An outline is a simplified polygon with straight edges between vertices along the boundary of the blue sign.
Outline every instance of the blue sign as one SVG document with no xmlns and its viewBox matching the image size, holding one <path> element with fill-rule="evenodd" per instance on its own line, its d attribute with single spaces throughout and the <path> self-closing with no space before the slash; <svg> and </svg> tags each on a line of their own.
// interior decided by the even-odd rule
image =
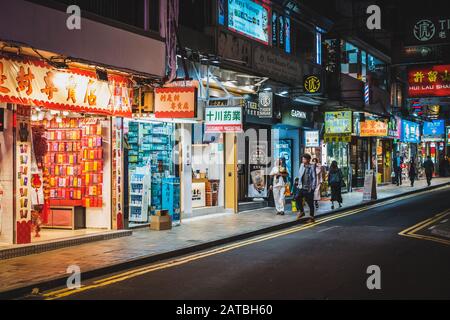
<svg viewBox="0 0 450 320">
<path fill-rule="evenodd" d="M 228 27 L 229 29 L 247 36 L 259 41 L 265 44 L 269 44 L 269 37 L 271 30 L 269 29 L 270 25 L 269 17 L 270 15 L 270 8 L 266 5 L 257 3 L 250 0 L 228 0 Z"/>
<path fill-rule="evenodd" d="M 402 125 L 401 140 L 402 142 L 419 143 L 420 141 L 420 125 L 417 123 L 405 120 L 402 120 Z"/>
<path fill-rule="evenodd" d="M 445 121 L 443 120 L 434 120 L 431 122 L 425 122 L 423 126 L 423 135 L 428 136 L 443 136 L 445 133 Z"/>
<path fill-rule="evenodd" d="M 275 155 L 275 159 L 279 159 L 284 158 L 285 165 L 288 172 L 288 179 L 291 183 L 292 186 L 293 180 L 292 161 L 292 150 L 293 152 L 292 144 L 292 140 L 288 139 L 282 139 L 284 140 L 279 140 L 279 142 L 275 144 L 274 153 Z"/>
</svg>

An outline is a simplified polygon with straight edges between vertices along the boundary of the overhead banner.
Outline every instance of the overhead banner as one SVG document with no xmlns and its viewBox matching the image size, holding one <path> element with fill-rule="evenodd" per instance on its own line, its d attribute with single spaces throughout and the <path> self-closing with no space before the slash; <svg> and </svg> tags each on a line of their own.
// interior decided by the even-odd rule
<svg viewBox="0 0 450 320">
<path fill-rule="evenodd" d="M 352 111 L 338 111 L 336 112 L 325 112 L 325 134 L 348 134 L 352 133 Z"/>
<path fill-rule="evenodd" d="M 429 97 L 434 96 L 438 97 L 445 96 L 450 96 L 450 65 L 436 65 L 431 67 L 417 68 L 409 69 L 408 73 L 409 97 Z"/>
<path fill-rule="evenodd" d="M 363 137 L 384 137 L 388 136 L 388 125 L 386 122 L 373 120 L 366 120 L 361 122 L 360 123 L 360 136 Z"/>
<path fill-rule="evenodd" d="M 156 88 L 155 91 L 154 113 L 156 118 L 193 118 L 196 116 L 197 96 L 197 89 L 194 87 L 166 87 L 162 88 Z"/>
<path fill-rule="evenodd" d="M 207 107 L 205 114 L 205 133 L 217 133 L 238 132 L 243 132 L 242 111 L 242 107 L 232 107 Z"/>
<path fill-rule="evenodd" d="M 7 58 L 0 58 L 0 102 L 14 103 L 24 105 L 31 105 L 59 110 L 92 113 L 130 117 L 132 113 L 128 78 L 108 75 L 108 81 L 102 81 L 98 80 L 95 72 L 78 69 L 59 70 L 42 61 L 34 60 L 18 60 Z"/>
</svg>

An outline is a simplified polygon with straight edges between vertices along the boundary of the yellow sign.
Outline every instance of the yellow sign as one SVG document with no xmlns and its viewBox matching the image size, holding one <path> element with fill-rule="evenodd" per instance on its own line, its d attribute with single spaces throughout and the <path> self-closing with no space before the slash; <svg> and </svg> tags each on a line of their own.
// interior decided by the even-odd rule
<svg viewBox="0 0 450 320">
<path fill-rule="evenodd" d="M 304 81 L 304 86 L 305 90 L 309 93 L 316 93 L 320 91 L 321 87 L 321 83 L 319 77 L 312 75 L 311 76 L 307 76 Z"/>
<path fill-rule="evenodd" d="M 388 126 L 386 122 L 379 121 L 373 120 L 367 120 L 360 123 L 360 136 L 363 137 L 382 137 L 387 136 L 388 132 Z"/>
</svg>

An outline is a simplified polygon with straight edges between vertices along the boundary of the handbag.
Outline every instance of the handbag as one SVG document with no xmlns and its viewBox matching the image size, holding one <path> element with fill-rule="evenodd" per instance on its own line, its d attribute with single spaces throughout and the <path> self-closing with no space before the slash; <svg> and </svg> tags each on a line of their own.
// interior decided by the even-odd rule
<svg viewBox="0 0 450 320">
<path fill-rule="evenodd" d="M 289 183 L 285 185 L 285 196 L 290 196 L 291 194 L 290 185 Z"/>
<path fill-rule="evenodd" d="M 292 200 L 291 203 L 292 208 L 292 212 L 296 212 L 298 211 L 297 206 L 297 202 L 294 200 Z"/>
</svg>

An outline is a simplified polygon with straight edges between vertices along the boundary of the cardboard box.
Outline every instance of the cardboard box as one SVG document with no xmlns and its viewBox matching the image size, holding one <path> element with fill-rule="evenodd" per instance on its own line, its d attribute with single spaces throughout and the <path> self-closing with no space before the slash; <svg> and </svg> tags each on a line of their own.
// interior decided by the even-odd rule
<svg viewBox="0 0 450 320">
<path fill-rule="evenodd" d="M 156 210 L 155 215 L 158 216 L 165 216 L 169 215 L 168 210 Z"/>
<path fill-rule="evenodd" d="M 153 230 L 169 230 L 173 227 L 172 226 L 171 216 L 169 215 L 160 216 L 152 215 L 151 218 L 150 229 Z"/>
</svg>

